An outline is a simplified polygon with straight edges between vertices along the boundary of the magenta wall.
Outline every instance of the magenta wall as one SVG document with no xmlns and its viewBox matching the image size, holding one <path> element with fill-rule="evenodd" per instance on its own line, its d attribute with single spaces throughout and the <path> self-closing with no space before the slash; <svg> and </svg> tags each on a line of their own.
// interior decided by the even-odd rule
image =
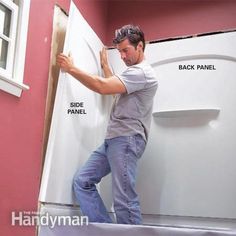
<svg viewBox="0 0 236 236">
<path fill-rule="evenodd" d="M 35 231 L 34 227 L 11 227 L 10 215 L 13 210 L 18 211 L 33 211 L 37 209 L 37 202 L 39 190 L 39 184 L 41 168 L 41 155 L 43 131 L 49 64 L 50 51 L 52 28 L 53 10 L 56 3 L 63 7 L 67 12 L 69 8 L 69 0 L 31 0 L 31 6 L 24 82 L 30 86 L 30 90 L 23 93 L 22 98 L 17 98 L 0 90 L 0 139 L 1 143 L 0 152 L 0 189 L 1 193 L 0 200 L 0 235 L 11 236 L 15 235 L 20 236 L 29 236 L 34 235 Z M 205 32 L 222 30 L 232 28 L 236 28 L 236 1 L 232 0 L 219 1 L 209 0 L 197 0 L 151 1 L 142 0 L 136 1 L 120 1 L 110 0 L 109 2 L 100 0 L 76 0 L 75 2 L 88 22 L 103 41 L 110 46 L 114 29 L 124 24 L 131 23 L 138 24 L 145 30 L 147 40 L 151 40 Z"/>
<path fill-rule="evenodd" d="M 16 227 L 11 226 L 11 211 L 36 211 L 39 189 L 39 185 L 41 169 L 41 155 L 45 108 L 48 78 L 49 62 L 51 41 L 53 13 L 55 2 L 68 11 L 70 0 L 49 0 L 45 1 L 39 0 L 31 0 L 31 5 L 25 69 L 25 75 L 24 82 L 30 86 L 30 90 L 23 93 L 20 99 L 0 90 L 0 159 L 0 235 L 9 236 L 28 236 L 35 235 L 35 227 Z M 79 0 L 75 1 L 88 21 L 104 41 L 105 39 L 107 6 L 106 2 L 101 2 L 93 0 Z"/>
<path fill-rule="evenodd" d="M 139 25 L 142 28 L 146 35 L 146 41 L 186 35 L 191 35 L 206 32 L 211 32 L 233 28 L 236 29 L 236 0 L 158 0 L 146 0 L 148 1 L 140 0 L 114 1 L 110 0 L 109 3 L 108 26 L 107 39 L 106 41 L 108 45 L 112 45 L 112 39 L 114 35 L 114 30 L 125 24 L 131 23 Z"/>
</svg>

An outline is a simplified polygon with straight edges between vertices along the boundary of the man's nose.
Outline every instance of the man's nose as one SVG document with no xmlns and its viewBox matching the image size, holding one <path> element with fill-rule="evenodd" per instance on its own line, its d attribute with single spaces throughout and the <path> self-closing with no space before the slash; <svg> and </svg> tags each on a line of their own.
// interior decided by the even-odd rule
<svg viewBox="0 0 236 236">
<path fill-rule="evenodd" d="M 124 60 L 126 58 L 126 54 L 122 52 L 120 54 L 122 60 Z"/>
</svg>

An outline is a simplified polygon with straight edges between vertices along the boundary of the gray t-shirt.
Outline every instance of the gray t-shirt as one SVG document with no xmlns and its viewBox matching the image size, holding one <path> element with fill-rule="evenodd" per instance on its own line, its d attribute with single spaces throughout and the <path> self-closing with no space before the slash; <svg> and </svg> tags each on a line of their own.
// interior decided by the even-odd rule
<svg viewBox="0 0 236 236">
<path fill-rule="evenodd" d="M 131 66 L 120 75 L 116 75 L 126 87 L 127 93 L 121 94 L 116 95 L 112 108 L 109 121 L 106 135 L 106 139 L 114 138 L 120 136 L 128 136 L 137 134 L 141 134 L 145 141 L 147 141 L 150 127 L 154 95 L 155 95 L 158 85 L 155 73 L 152 67 L 148 64 L 146 60 L 143 60 L 141 63 Z"/>
</svg>

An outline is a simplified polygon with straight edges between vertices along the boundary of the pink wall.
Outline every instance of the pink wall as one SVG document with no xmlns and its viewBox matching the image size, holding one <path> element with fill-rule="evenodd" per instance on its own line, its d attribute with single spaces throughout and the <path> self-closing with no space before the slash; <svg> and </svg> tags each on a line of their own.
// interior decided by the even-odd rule
<svg viewBox="0 0 236 236">
<path fill-rule="evenodd" d="M 125 24 L 131 23 L 139 25 L 142 28 L 146 35 L 146 40 L 150 41 L 151 40 L 187 35 L 191 35 L 206 32 L 211 32 L 233 28 L 236 29 L 236 1 L 234 0 L 170 0 L 151 0 L 145 1 L 143 0 L 139 1 L 135 0 L 119 1 L 110 0 L 109 3 L 108 26 L 107 39 L 106 41 L 108 45 L 112 45 L 112 39 L 114 35 L 114 30 Z"/>
<path fill-rule="evenodd" d="M 30 86 L 30 90 L 23 93 L 22 98 L 17 98 L 0 90 L 0 115 L 1 119 L 0 128 L 0 138 L 1 142 L 0 155 L 0 188 L 1 192 L 0 203 L 0 235 L 11 236 L 15 235 L 20 236 L 26 236 L 34 235 L 34 227 L 12 227 L 10 221 L 10 215 L 13 210 L 18 211 L 32 211 L 37 209 L 37 202 L 39 190 L 39 182 L 40 176 L 42 139 L 43 135 L 44 116 L 46 97 L 52 26 L 54 4 L 57 3 L 68 11 L 69 7 L 69 0 L 49 0 L 45 1 L 37 0 L 31 0 L 31 6 L 26 59 L 25 76 L 24 82 Z M 236 28 L 236 1 L 227 0 L 225 1 L 209 1 L 185 0 L 187 1 L 175 0 L 172 2 L 167 0 L 163 1 L 120 1 L 110 0 L 108 5 L 106 0 L 76 0 L 75 2 L 88 22 L 105 44 L 110 44 L 114 29 L 130 22 L 135 24 L 139 24 L 145 31 L 147 40 L 178 36 L 210 31 L 214 31 L 232 28 Z"/>
<path fill-rule="evenodd" d="M 35 227 L 11 227 L 11 211 L 36 211 L 39 188 L 39 184 L 41 168 L 41 153 L 43 132 L 45 105 L 46 101 L 47 85 L 52 28 L 53 13 L 55 2 L 68 11 L 70 0 L 49 0 L 45 1 L 37 0 L 31 0 L 31 5 L 26 59 L 24 82 L 30 86 L 30 90 L 23 93 L 20 99 L 0 90 L 0 115 L 1 119 L 0 128 L 0 138 L 1 142 L 0 155 L 0 189 L 1 193 L 0 200 L 0 235 L 9 236 L 26 236 L 35 235 Z M 106 2 L 100 2 L 93 0 L 85 2 L 87 0 L 78 0 L 74 2 L 81 8 L 81 12 L 85 15 L 90 25 L 92 25 L 97 33 L 105 40 L 105 29 L 107 9 Z"/>
</svg>

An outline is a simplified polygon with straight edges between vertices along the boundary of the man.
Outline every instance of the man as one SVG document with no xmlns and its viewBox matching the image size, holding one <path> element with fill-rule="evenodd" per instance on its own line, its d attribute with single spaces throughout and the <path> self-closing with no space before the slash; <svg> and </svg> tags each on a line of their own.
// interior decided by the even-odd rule
<svg viewBox="0 0 236 236">
<path fill-rule="evenodd" d="M 101 66 L 102 66 L 105 78 L 89 74 L 74 66 L 71 58 L 61 54 L 58 57 L 57 61 L 61 69 L 72 75 L 83 84 L 90 89 L 101 94 L 116 94 L 113 106 L 111 112 L 106 135 L 104 142 L 97 150 L 93 152 L 88 160 L 82 168 L 76 173 L 73 183 L 74 192 L 79 203 L 83 214 L 89 217 L 90 222 L 104 222 L 111 223 L 112 221 L 96 188 L 96 184 L 100 182 L 103 177 L 111 173 L 112 177 L 112 191 L 117 223 L 128 224 L 141 224 L 142 222 L 140 206 L 137 194 L 135 190 L 137 163 L 144 151 L 148 137 L 151 119 L 153 99 L 157 89 L 157 83 L 154 71 L 145 59 L 144 53 L 145 45 L 144 34 L 139 27 L 131 25 L 126 25 L 116 31 L 115 39 L 113 41 L 120 54 L 121 58 L 129 68 L 119 75 L 114 75 L 109 66 L 105 48 L 100 52 Z"/>
</svg>

